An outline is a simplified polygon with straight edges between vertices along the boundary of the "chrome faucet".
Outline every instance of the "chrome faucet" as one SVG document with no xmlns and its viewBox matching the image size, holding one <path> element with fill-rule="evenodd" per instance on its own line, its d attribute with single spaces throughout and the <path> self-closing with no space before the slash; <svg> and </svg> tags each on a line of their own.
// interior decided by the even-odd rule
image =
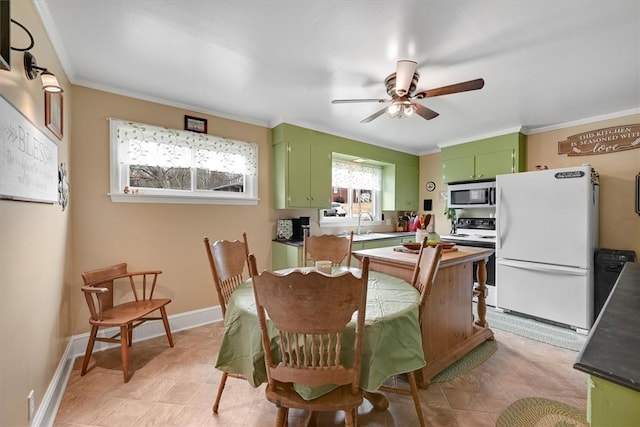
<svg viewBox="0 0 640 427">
<path fill-rule="evenodd" d="M 361 234 L 361 221 L 362 215 L 368 216 L 369 220 L 373 222 L 374 220 L 373 215 L 369 212 L 367 211 L 363 212 L 361 211 L 358 216 L 358 222 L 356 234 L 359 235 Z"/>
</svg>

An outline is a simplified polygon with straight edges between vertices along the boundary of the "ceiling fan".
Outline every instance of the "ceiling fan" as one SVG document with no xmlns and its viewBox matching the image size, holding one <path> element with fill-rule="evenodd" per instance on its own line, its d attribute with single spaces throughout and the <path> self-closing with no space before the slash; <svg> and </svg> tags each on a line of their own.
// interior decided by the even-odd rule
<svg viewBox="0 0 640 427">
<path fill-rule="evenodd" d="M 386 93 L 392 98 L 388 99 L 342 99 L 332 100 L 332 104 L 371 102 L 392 104 L 363 119 L 360 123 L 368 123 L 387 112 L 390 117 L 399 118 L 410 116 L 416 113 L 427 120 L 437 117 L 438 113 L 414 101 L 426 98 L 481 89 L 484 85 L 484 79 L 477 79 L 414 93 L 420 76 L 416 71 L 417 63 L 409 60 L 398 60 L 397 65 L 397 70 L 385 79 Z"/>
</svg>

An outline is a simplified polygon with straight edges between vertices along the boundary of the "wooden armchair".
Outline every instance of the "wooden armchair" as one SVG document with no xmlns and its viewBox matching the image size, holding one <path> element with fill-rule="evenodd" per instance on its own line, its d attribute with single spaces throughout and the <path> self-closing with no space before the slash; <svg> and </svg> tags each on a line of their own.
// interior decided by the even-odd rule
<svg viewBox="0 0 640 427">
<path fill-rule="evenodd" d="M 259 324 L 261 331 L 268 382 L 266 389 L 266 398 L 278 407 L 276 426 L 287 426 L 289 408 L 304 409 L 312 412 L 344 410 L 345 414 L 345 426 L 357 426 L 357 409 L 363 400 L 363 393 L 359 386 L 362 344 L 365 316 L 369 258 L 362 259 L 362 275 L 358 278 L 348 271 L 333 277 L 313 271 L 305 273 L 295 270 L 285 275 L 265 271 L 258 275 L 255 256 L 249 256 Z M 337 385 L 334 390 L 312 400 L 305 400 L 294 390 L 293 383 L 314 387 L 325 385 Z M 278 343 L 276 349 L 273 345 L 267 327 L 267 315 L 278 334 L 273 340 Z M 357 310 L 355 334 L 343 333 Z"/>
<path fill-rule="evenodd" d="M 203 238 L 212 274 L 215 287 L 222 312 L 224 318 L 226 314 L 226 309 L 231 293 L 242 283 L 249 277 L 249 266 L 248 261 L 249 251 L 246 233 L 243 232 L 243 241 L 234 240 L 236 241 L 219 240 L 211 243 L 208 237 Z M 241 379 L 246 379 L 239 375 L 223 372 L 215 401 L 213 407 L 213 413 L 217 414 L 220 401 L 228 376 Z M 245 278 L 245 269 L 248 275 Z"/>
<path fill-rule="evenodd" d="M 430 295 L 439 265 L 442 253 L 442 248 L 439 244 L 432 248 L 427 245 L 427 238 L 425 237 L 422 243 L 413 275 L 412 284 L 420 293 L 419 306 L 419 317 L 421 328 L 424 308 L 427 300 Z M 414 371 L 407 373 L 410 387 L 410 391 L 398 387 L 384 386 L 380 387 L 380 390 L 397 394 L 408 395 L 412 395 L 419 422 L 421 427 L 425 427 L 425 424 L 418 392 L 417 384 Z"/>
<path fill-rule="evenodd" d="M 305 233 L 303 245 L 303 266 L 307 266 L 309 262 L 313 262 L 321 260 L 330 260 L 334 266 L 340 266 L 346 257 L 346 265 L 350 267 L 351 260 L 353 237 L 353 230 L 348 237 L 341 237 L 333 235 L 307 236 Z"/>
<path fill-rule="evenodd" d="M 170 303 L 171 299 L 154 299 L 153 295 L 156 287 L 158 275 L 162 273 L 161 271 L 128 272 L 126 263 L 119 264 L 82 273 L 85 285 L 81 288 L 84 293 L 90 313 L 91 332 L 84 357 L 81 373 L 82 376 L 86 374 L 95 341 L 120 343 L 123 373 L 125 383 L 129 381 L 128 357 L 128 347 L 132 345 L 133 337 L 133 329 L 150 320 L 162 320 L 170 347 L 173 347 L 173 340 L 166 312 L 165 306 Z M 129 284 L 134 300 L 129 302 L 116 304 L 114 300 L 114 285 L 119 282 L 125 282 Z M 108 338 L 97 336 L 98 330 L 103 327 L 118 327 L 120 332 Z M 160 310 L 160 317 L 152 317 L 148 315 L 157 310 Z"/>
</svg>

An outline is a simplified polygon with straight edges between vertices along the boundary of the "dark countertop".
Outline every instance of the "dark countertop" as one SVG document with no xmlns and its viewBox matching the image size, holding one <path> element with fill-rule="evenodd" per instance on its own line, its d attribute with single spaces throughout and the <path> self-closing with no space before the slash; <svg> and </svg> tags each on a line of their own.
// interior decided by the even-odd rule
<svg viewBox="0 0 640 427">
<path fill-rule="evenodd" d="M 388 239 L 402 237 L 411 236 L 415 236 L 415 232 L 400 232 L 388 231 L 390 232 L 382 231 L 377 232 L 372 232 L 372 234 L 382 234 L 387 237 L 381 237 L 378 239 L 367 239 L 367 241 Z M 273 242 L 278 242 L 289 245 L 299 247 L 303 246 L 303 240 L 296 241 L 298 240 L 284 240 L 274 239 Z"/>
<path fill-rule="evenodd" d="M 592 329 L 587 340 L 574 365 L 576 369 L 640 392 L 640 263 L 627 262 L 624 267 L 613 289 L 611 294 Z"/>
</svg>

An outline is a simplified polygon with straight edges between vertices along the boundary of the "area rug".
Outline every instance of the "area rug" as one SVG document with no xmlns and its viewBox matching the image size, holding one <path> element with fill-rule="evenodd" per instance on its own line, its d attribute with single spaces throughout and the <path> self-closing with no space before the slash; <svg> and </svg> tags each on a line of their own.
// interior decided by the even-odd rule
<svg viewBox="0 0 640 427">
<path fill-rule="evenodd" d="M 497 344 L 495 340 L 491 341 L 486 341 L 481 344 L 431 379 L 431 383 L 448 382 L 468 372 L 483 363 L 497 351 Z"/>
<path fill-rule="evenodd" d="M 503 330 L 520 336 L 553 345 L 562 348 L 574 351 L 580 351 L 586 342 L 587 336 L 578 333 L 571 329 L 558 326 L 522 316 L 497 311 L 491 307 L 487 307 L 486 314 L 486 319 L 490 328 Z"/>
<path fill-rule="evenodd" d="M 524 398 L 515 402 L 505 409 L 499 416 L 496 423 L 496 427 L 589 427 L 584 412 L 574 407 L 561 402 L 543 398 Z"/>
</svg>

